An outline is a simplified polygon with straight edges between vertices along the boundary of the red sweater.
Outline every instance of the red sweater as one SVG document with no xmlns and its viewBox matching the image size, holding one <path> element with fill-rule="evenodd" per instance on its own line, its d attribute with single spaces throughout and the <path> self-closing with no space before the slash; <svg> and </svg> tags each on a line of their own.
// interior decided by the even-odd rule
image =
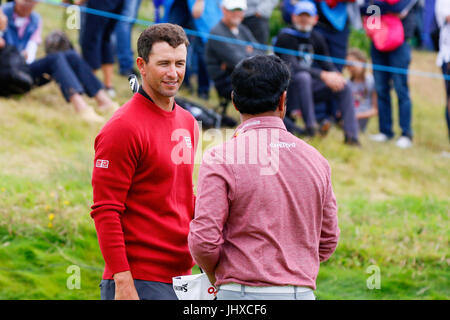
<svg viewBox="0 0 450 320">
<path fill-rule="evenodd" d="M 198 138 L 198 126 L 193 116 L 176 104 L 172 112 L 165 111 L 137 92 L 131 100 L 119 109 L 101 130 L 95 141 L 95 158 L 92 181 L 94 202 L 91 215 L 95 222 L 100 248 L 106 264 L 103 279 L 112 279 L 115 273 L 131 270 L 134 279 L 171 283 L 174 276 L 190 274 L 194 263 L 189 251 L 187 240 L 189 224 L 193 217 L 195 199 L 192 178 L 195 154 Z"/>
</svg>

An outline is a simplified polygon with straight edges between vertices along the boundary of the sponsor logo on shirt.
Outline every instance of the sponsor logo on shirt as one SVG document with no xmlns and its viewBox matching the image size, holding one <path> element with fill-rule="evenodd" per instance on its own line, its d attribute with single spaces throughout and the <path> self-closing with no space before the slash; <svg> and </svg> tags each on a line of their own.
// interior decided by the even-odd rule
<svg viewBox="0 0 450 320">
<path fill-rule="evenodd" d="M 109 166 L 109 161 L 107 160 L 98 159 L 96 162 L 96 167 L 99 168 L 108 168 Z"/>
<path fill-rule="evenodd" d="M 291 143 L 283 142 L 280 142 L 276 143 L 272 143 L 271 142 L 270 147 L 275 148 L 284 149 L 282 148 L 287 148 L 289 150 L 296 147 L 296 143 L 295 142 Z"/>
</svg>

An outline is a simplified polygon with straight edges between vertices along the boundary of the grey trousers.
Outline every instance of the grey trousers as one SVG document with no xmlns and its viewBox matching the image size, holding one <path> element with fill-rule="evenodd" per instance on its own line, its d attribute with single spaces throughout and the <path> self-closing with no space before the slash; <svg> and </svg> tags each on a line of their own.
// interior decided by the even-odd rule
<svg viewBox="0 0 450 320">
<path fill-rule="evenodd" d="M 306 127 L 310 128 L 314 127 L 316 123 L 315 110 L 315 104 L 332 100 L 336 101 L 344 122 L 343 127 L 346 136 L 350 138 L 358 139 L 358 133 L 359 127 L 356 117 L 354 103 L 352 93 L 350 88 L 347 84 L 342 91 L 333 92 L 322 80 L 313 78 L 308 71 L 293 73 L 287 95 L 287 111 L 289 113 L 296 109 L 300 109 L 305 123 Z"/>
<path fill-rule="evenodd" d="M 217 296 L 217 300 L 315 300 L 315 296 L 312 290 L 306 292 L 286 293 L 279 293 L 275 294 L 269 293 L 253 293 L 245 292 L 245 286 L 241 286 L 241 292 L 236 291 L 226 290 L 219 289 Z"/>
<path fill-rule="evenodd" d="M 140 299 L 143 300 L 178 300 L 174 290 L 173 289 L 173 285 L 170 283 L 155 282 L 142 280 L 134 280 L 135 286 Z M 115 294 L 115 284 L 114 280 L 101 280 L 100 286 L 101 300 L 114 300 Z"/>
<path fill-rule="evenodd" d="M 365 119 L 360 119 L 358 120 L 359 126 L 361 132 L 365 132 L 366 130 L 367 125 L 369 120 L 368 118 L 363 118 Z"/>
</svg>

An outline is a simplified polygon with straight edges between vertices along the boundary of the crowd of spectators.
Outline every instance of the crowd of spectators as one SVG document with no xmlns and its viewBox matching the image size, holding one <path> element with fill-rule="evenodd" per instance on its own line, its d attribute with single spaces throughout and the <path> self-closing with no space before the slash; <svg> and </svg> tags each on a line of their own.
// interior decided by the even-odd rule
<svg viewBox="0 0 450 320">
<path fill-rule="evenodd" d="M 359 134 L 365 131 L 370 118 L 378 116 L 379 133 L 368 137 L 374 141 L 385 142 L 395 138 L 390 90 L 394 88 L 398 99 L 400 135 L 396 141 L 398 148 L 410 148 L 413 144 L 412 107 L 407 72 L 391 72 L 374 68 L 370 72 L 365 64 L 371 63 L 395 70 L 408 70 L 411 60 L 411 47 L 439 50 L 438 63 L 444 75 L 450 75 L 450 0 L 153 0 L 155 11 L 155 22 L 167 22 L 177 24 L 196 33 L 189 35 L 190 45 L 184 86 L 194 95 L 194 87 L 198 97 L 207 100 L 214 89 L 220 97 L 230 103 L 232 91 L 230 76 L 234 68 L 242 59 L 259 54 L 276 54 L 289 65 L 291 75 L 287 103 L 286 128 L 293 133 L 302 136 L 326 135 L 330 127 L 335 124 L 344 130 L 344 144 L 360 145 Z M 143 0 L 65 0 L 61 1 L 128 17 L 129 21 L 113 19 L 83 11 L 79 38 L 81 54 L 72 49 L 48 54 L 41 59 L 36 58 L 37 49 L 41 42 L 42 19 L 34 10 L 36 0 L 15 0 L 2 5 L 0 13 L 0 48 L 10 45 L 16 47 L 25 60 L 35 87 L 53 80 L 60 86 L 63 95 L 86 120 L 100 122 L 104 120 L 98 113 L 115 110 L 114 65 L 117 60 L 119 75 L 137 74 L 132 39 L 133 20 L 137 17 Z M 365 30 L 371 41 L 370 52 L 348 47 L 351 29 Z M 270 20 L 276 10 L 281 13 L 284 27 L 271 36 Z M 96 112 L 84 101 L 83 94 L 96 98 L 98 105 Z M 446 118 L 450 133 L 449 107 L 450 81 L 445 81 L 447 95 Z M 103 83 L 96 76 L 97 70 L 101 70 Z M 383 37 L 376 36 L 377 32 L 386 32 Z M 274 45 L 274 52 L 270 52 L 269 45 Z M 374 4 L 378 11 L 373 11 Z"/>
</svg>

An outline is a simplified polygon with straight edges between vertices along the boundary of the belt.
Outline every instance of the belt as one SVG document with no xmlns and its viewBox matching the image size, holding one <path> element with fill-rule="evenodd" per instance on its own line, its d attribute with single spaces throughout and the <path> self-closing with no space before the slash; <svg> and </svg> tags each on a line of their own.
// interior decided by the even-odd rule
<svg viewBox="0 0 450 320">
<path fill-rule="evenodd" d="M 219 290 L 225 290 L 241 292 L 242 291 L 250 293 L 271 293 L 275 294 L 288 293 L 300 293 L 304 292 L 313 291 L 310 287 L 292 286 L 263 286 L 265 287 L 259 286 L 251 286 L 243 285 L 235 283 L 228 283 L 219 286 Z"/>
</svg>

